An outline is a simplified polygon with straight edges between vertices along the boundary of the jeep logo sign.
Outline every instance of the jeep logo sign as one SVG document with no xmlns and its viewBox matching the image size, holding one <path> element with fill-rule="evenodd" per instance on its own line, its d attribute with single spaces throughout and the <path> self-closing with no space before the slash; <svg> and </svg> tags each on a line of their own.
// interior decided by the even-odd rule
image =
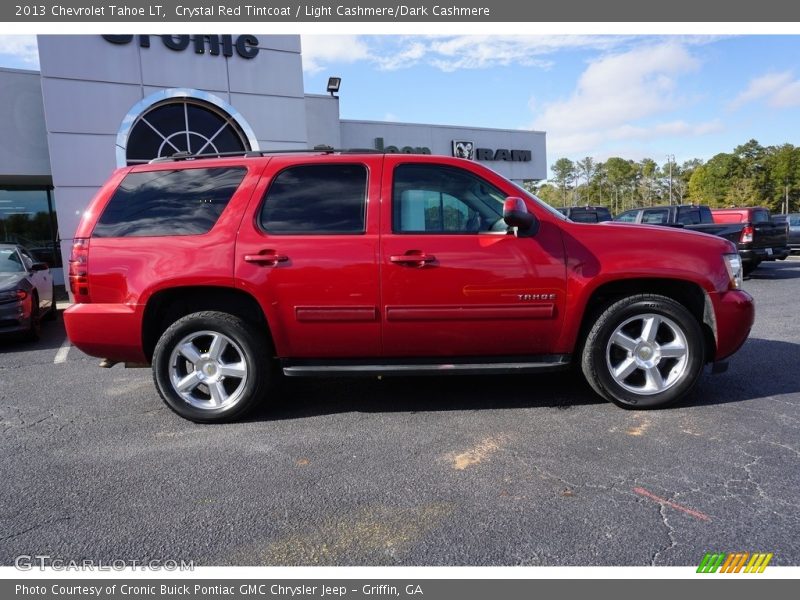
<svg viewBox="0 0 800 600">
<path fill-rule="evenodd" d="M 222 55 L 228 57 L 233 56 L 234 49 L 240 57 L 247 59 L 255 58 L 259 54 L 258 39 L 252 35 L 239 35 L 235 39 L 230 35 L 160 35 L 161 41 L 168 49 L 175 51 L 182 51 L 187 49 L 191 44 L 196 54 L 204 54 L 207 47 L 209 55 L 214 56 Z M 114 44 L 127 44 L 133 41 L 134 35 L 102 35 L 103 39 Z M 151 35 L 137 35 L 139 46 L 143 48 L 149 48 L 151 43 Z"/>
</svg>

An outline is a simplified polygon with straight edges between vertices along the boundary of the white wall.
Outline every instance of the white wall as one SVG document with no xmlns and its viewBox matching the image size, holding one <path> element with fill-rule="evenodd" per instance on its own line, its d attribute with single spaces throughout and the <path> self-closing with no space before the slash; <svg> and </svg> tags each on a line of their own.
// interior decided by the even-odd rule
<svg viewBox="0 0 800 600">
<path fill-rule="evenodd" d="M 452 156 L 452 144 L 453 140 L 474 142 L 476 147 L 496 149 L 506 149 L 529 150 L 532 154 L 532 160 L 527 162 L 487 161 L 483 163 L 507 178 L 517 181 L 546 178 L 546 133 L 536 131 L 489 129 L 434 125 L 365 121 L 341 120 L 341 136 L 342 148 L 374 148 L 376 137 L 382 137 L 386 146 L 393 145 L 399 147 L 405 146 L 430 148 L 432 153 Z"/>
</svg>

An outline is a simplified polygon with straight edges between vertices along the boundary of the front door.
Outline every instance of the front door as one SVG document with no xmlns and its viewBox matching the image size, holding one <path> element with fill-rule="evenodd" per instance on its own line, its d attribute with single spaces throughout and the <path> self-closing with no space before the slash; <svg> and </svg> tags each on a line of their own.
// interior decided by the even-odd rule
<svg viewBox="0 0 800 600">
<path fill-rule="evenodd" d="M 387 357 L 421 356 L 438 357 L 533 356 L 551 353 L 563 321 L 565 301 L 565 261 L 560 229 L 545 219 L 534 237 L 519 238 L 509 232 L 501 217 L 505 196 L 520 194 L 501 189 L 502 180 L 490 181 L 462 168 L 387 156 L 384 166 L 383 187 L 384 208 L 382 213 L 381 266 L 383 333 L 383 355 Z"/>
</svg>

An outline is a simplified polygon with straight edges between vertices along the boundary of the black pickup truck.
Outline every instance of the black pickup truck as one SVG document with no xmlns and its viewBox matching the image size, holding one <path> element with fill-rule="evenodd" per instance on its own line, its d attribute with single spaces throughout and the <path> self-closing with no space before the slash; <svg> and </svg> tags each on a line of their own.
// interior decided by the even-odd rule
<svg viewBox="0 0 800 600">
<path fill-rule="evenodd" d="M 764 260 L 781 260 L 788 256 L 788 251 L 785 228 L 771 223 L 768 216 L 766 222 L 753 223 L 749 222 L 716 222 L 710 207 L 699 205 L 675 205 L 633 209 L 619 214 L 613 220 L 624 222 L 660 225 L 684 228 L 725 238 L 735 243 L 742 259 L 744 273 L 749 274 Z"/>
</svg>

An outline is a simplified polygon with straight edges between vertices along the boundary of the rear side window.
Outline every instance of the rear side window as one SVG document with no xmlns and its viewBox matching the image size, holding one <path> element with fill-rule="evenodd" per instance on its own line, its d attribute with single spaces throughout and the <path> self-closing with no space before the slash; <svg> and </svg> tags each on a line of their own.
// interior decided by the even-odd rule
<svg viewBox="0 0 800 600">
<path fill-rule="evenodd" d="M 699 208 L 694 208 L 688 209 L 678 208 L 677 222 L 686 225 L 693 225 L 701 223 L 701 214 Z"/>
<path fill-rule="evenodd" d="M 363 233 L 365 229 L 365 212 L 367 181 L 367 170 L 364 165 L 352 164 L 321 164 L 291 167 L 278 174 L 267 191 L 260 215 L 260 224 L 266 232 L 278 234 L 352 234 Z"/>
<path fill-rule="evenodd" d="M 668 223 L 668 210 L 644 210 L 642 218 L 641 223 L 652 224 L 663 224 Z"/>
<path fill-rule="evenodd" d="M 214 225 L 244 177 L 246 168 L 206 168 L 202 169 L 162 170 L 127 174 L 110 200 L 94 229 L 92 237 L 166 236 L 171 235 L 194 235 L 207 233 Z"/>
</svg>

